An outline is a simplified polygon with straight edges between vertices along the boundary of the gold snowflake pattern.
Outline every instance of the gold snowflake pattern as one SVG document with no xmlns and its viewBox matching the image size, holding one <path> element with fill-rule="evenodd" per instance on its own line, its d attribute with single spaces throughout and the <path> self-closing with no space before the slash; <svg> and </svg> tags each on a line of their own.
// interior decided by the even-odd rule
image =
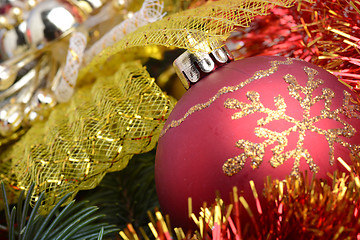
<svg viewBox="0 0 360 240">
<path fill-rule="evenodd" d="M 214 95 L 206 102 L 197 104 L 189 108 L 187 112 L 186 112 L 181 119 L 173 120 L 168 124 L 164 127 L 160 135 L 160 137 L 164 136 L 170 129 L 178 127 L 186 120 L 192 115 L 209 107 L 223 95 L 237 91 L 256 80 L 259 80 L 266 77 L 270 76 L 278 71 L 279 67 L 283 65 L 289 65 L 293 64 L 293 60 L 290 58 L 285 59 L 287 60 L 281 61 L 271 61 L 271 66 L 269 69 L 256 71 L 251 77 L 243 81 L 236 85 L 232 86 L 226 86 L 218 90 L 218 92 Z"/>
<path fill-rule="evenodd" d="M 251 159 L 251 164 L 252 168 L 258 168 L 262 162 L 265 154 L 266 147 L 273 144 L 277 144 L 272 149 L 272 156 L 270 163 L 272 167 L 278 167 L 286 161 L 290 159 L 294 160 L 293 168 L 291 174 L 298 177 L 299 173 L 300 160 L 304 159 L 309 166 L 311 171 L 316 172 L 319 170 L 308 150 L 303 146 L 307 130 L 324 136 L 328 143 L 329 147 L 329 158 L 331 166 L 334 162 L 334 144 L 337 143 L 344 147 L 348 148 L 352 154 L 358 153 L 360 149 L 360 145 L 353 145 L 345 141 L 341 137 L 351 138 L 356 133 L 356 129 L 340 117 L 340 113 L 349 118 L 360 118 L 358 113 L 360 109 L 358 105 L 351 104 L 351 94 L 344 90 L 344 98 L 342 107 L 332 111 L 330 109 L 331 104 L 335 94 L 330 88 L 322 88 L 322 94 L 314 97 L 314 91 L 323 84 L 323 80 L 314 78 L 318 73 L 314 68 L 304 67 L 308 80 L 305 86 L 301 86 L 293 75 L 289 74 L 285 75 L 284 79 L 288 86 L 289 95 L 298 101 L 303 111 L 303 115 L 301 121 L 285 114 L 287 106 L 283 97 L 280 95 L 274 98 L 274 103 L 276 110 L 269 109 L 262 104 L 260 100 L 260 93 L 253 91 L 247 92 L 247 97 L 250 103 L 246 103 L 240 102 L 236 99 L 227 99 L 224 104 L 225 108 L 232 109 L 241 109 L 231 116 L 233 120 L 239 119 L 251 114 L 258 112 L 267 114 L 267 116 L 260 119 L 257 122 L 258 127 L 255 128 L 254 132 L 257 137 L 267 139 L 261 143 L 257 143 L 242 139 L 236 142 L 237 147 L 245 151 L 237 156 L 226 161 L 223 166 L 223 170 L 226 175 L 231 176 L 239 172 L 244 166 L 247 159 Z M 284 120 L 294 125 L 293 126 L 281 132 L 272 131 L 264 127 L 266 124 L 277 120 Z M 334 120 L 342 124 L 342 128 L 322 129 L 313 125 L 323 119 L 329 119 Z M 288 136 L 293 132 L 298 132 L 299 136 L 295 149 L 284 152 L 285 148 L 288 144 Z M 313 105 L 322 100 L 324 101 L 324 107 L 318 116 L 310 117 L 310 110 Z"/>
</svg>

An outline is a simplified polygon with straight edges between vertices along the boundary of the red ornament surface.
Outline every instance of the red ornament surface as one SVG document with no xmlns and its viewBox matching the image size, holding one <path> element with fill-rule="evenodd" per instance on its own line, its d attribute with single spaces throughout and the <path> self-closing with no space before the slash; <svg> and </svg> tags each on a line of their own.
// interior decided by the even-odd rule
<svg viewBox="0 0 360 240">
<path fill-rule="evenodd" d="M 316 178 L 327 179 L 327 172 L 347 171 L 336 159 L 340 156 L 346 163 L 351 163 L 350 155 L 359 151 L 360 133 L 359 106 L 351 102 L 352 97 L 348 88 L 339 82 L 335 76 L 312 64 L 303 61 L 281 57 L 260 56 L 241 60 L 226 65 L 201 80 L 188 91 L 177 104 L 166 123 L 159 140 L 156 157 L 155 169 L 156 185 L 161 208 L 166 213 L 170 214 L 173 226 L 186 226 L 188 222 L 188 197 L 192 197 L 194 212 L 198 211 L 204 202 L 213 203 L 215 196 L 215 192 L 219 191 L 224 201 L 230 204 L 229 195 L 235 185 L 243 193 L 248 202 L 252 202 L 249 181 L 253 180 L 259 194 L 263 188 L 266 176 L 270 176 L 274 179 L 282 179 L 291 174 L 295 175 L 306 170 L 317 171 Z"/>
</svg>

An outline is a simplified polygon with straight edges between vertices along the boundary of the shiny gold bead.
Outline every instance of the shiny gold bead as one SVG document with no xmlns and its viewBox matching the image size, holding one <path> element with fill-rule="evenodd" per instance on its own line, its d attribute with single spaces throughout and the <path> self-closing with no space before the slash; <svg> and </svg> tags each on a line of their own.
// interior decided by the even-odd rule
<svg viewBox="0 0 360 240">
<path fill-rule="evenodd" d="M 25 115 L 23 123 L 24 126 L 30 126 L 37 122 L 42 121 L 43 119 L 42 115 L 41 115 L 37 112 L 32 110 L 30 106 L 27 106 L 24 112 Z"/>
<path fill-rule="evenodd" d="M 99 9 L 103 6 L 104 2 L 105 1 L 99 0 L 69 0 L 81 9 L 84 13 L 89 14 L 93 14 L 97 13 Z"/>
<path fill-rule="evenodd" d="M 0 29 L 4 28 L 8 29 L 12 29 L 14 27 L 11 23 L 10 25 L 8 18 L 5 16 L 0 16 Z"/>
<path fill-rule="evenodd" d="M 25 112 L 24 110 L 25 114 L 24 125 L 30 126 L 36 122 L 41 121 L 48 117 L 51 112 L 53 108 L 57 103 L 56 98 L 53 92 L 48 89 L 39 89 L 34 95 L 31 100 L 30 105 L 26 107 Z"/>
<path fill-rule="evenodd" d="M 133 17 L 134 16 L 134 12 L 128 11 L 130 12 L 128 12 L 124 15 L 124 19 L 129 19 Z"/>
<path fill-rule="evenodd" d="M 8 104 L 1 108 L 0 111 L 0 135 L 4 136 L 5 137 L 10 135 L 19 129 L 24 118 L 24 104 L 20 103 L 16 103 L 12 104 Z"/>
<path fill-rule="evenodd" d="M 4 90 L 10 87 L 14 82 L 16 78 L 17 74 L 17 72 L 13 69 L 10 67 L 2 65 L 0 65 L 0 90 Z"/>
<path fill-rule="evenodd" d="M 11 8 L 9 13 L 11 18 L 13 18 L 16 22 L 18 24 L 23 21 L 23 13 L 22 9 L 21 9 L 18 7 L 13 7 Z"/>
<path fill-rule="evenodd" d="M 35 7 L 39 2 L 38 0 L 29 0 L 26 2 L 26 6 L 28 10 L 29 10 Z"/>
<path fill-rule="evenodd" d="M 34 95 L 31 101 L 31 108 L 36 111 L 45 116 L 49 116 L 48 115 L 53 107 L 57 104 L 56 98 L 54 94 L 51 90 L 47 89 L 39 89 Z"/>
<path fill-rule="evenodd" d="M 127 2 L 126 0 L 113 0 L 112 3 L 114 7 L 118 10 L 122 10 L 126 8 Z"/>
</svg>

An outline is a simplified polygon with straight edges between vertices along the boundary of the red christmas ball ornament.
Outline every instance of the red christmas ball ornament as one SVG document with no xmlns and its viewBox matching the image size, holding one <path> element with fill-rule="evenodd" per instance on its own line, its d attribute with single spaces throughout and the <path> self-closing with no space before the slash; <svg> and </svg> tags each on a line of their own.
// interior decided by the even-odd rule
<svg viewBox="0 0 360 240">
<path fill-rule="evenodd" d="M 267 176 L 281 180 L 290 175 L 296 176 L 305 170 L 315 173 L 317 178 L 326 180 L 328 172 L 347 171 L 337 160 L 340 156 L 345 162 L 351 164 L 350 156 L 360 151 L 360 127 L 359 106 L 353 102 L 352 93 L 331 74 L 325 70 L 304 61 L 282 57 L 268 56 L 260 56 L 239 60 L 225 65 L 208 75 L 192 86 L 186 94 L 179 101 L 165 124 L 158 143 L 155 167 L 156 185 L 161 208 L 164 212 L 169 214 L 174 226 L 187 226 L 191 221 L 188 217 L 188 197 L 192 198 L 194 212 L 200 209 L 204 201 L 210 203 L 214 201 L 216 191 L 219 191 L 225 203 L 230 203 L 229 194 L 236 185 L 249 202 L 253 201 L 249 180 L 254 181 L 257 190 L 260 194 Z M 188 74 L 190 80 L 193 75 Z"/>
</svg>

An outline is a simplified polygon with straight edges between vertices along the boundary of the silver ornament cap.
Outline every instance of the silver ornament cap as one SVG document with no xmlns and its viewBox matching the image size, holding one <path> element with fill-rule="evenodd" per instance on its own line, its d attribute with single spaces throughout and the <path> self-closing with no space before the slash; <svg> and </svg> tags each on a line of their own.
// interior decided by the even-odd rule
<svg viewBox="0 0 360 240">
<path fill-rule="evenodd" d="M 209 53 L 200 51 L 192 53 L 187 50 L 182 54 L 174 61 L 173 65 L 177 74 L 185 88 L 188 89 L 202 78 L 215 70 L 220 67 L 234 60 L 234 58 L 226 46 L 226 44 L 214 50 Z"/>
</svg>

